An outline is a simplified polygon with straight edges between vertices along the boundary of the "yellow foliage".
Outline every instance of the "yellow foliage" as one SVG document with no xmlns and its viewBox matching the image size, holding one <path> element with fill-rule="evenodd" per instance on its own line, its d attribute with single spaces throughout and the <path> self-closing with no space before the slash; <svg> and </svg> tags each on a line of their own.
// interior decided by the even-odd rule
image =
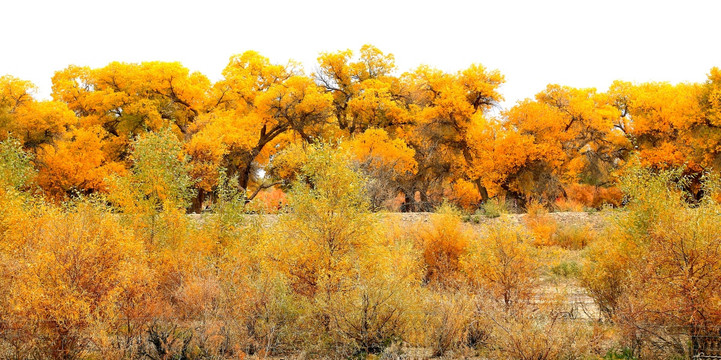
<svg viewBox="0 0 721 360">
<path fill-rule="evenodd" d="M 266 190 L 260 191 L 250 204 L 249 210 L 254 211 L 256 208 L 259 213 L 265 213 L 272 214 L 280 212 L 287 204 L 287 197 L 285 192 L 278 188 L 274 188 Z"/>
<path fill-rule="evenodd" d="M 33 226 L 16 235 L 12 241 L 22 242 L 22 248 L 34 250 L 13 255 L 19 266 L 10 282 L 6 284 L 7 320 L 18 326 L 47 339 L 41 346 L 42 350 L 52 357 L 64 357 L 81 351 L 93 334 L 86 331 L 94 325 L 111 325 L 122 312 L 138 300 L 147 289 L 140 290 L 144 284 L 132 281 L 135 273 L 142 273 L 147 265 L 142 244 L 133 237 L 131 232 L 124 230 L 115 216 L 91 203 L 78 203 L 75 209 L 68 211 L 50 206 L 37 207 L 32 213 L 27 213 Z"/>
<path fill-rule="evenodd" d="M 114 63 L 98 68 L 71 66 L 53 75 L 53 101 L 36 101 L 34 84 L 9 76 L 0 77 L 0 282 L 0 358 L 100 358 L 291 357 L 303 352 L 309 357 L 393 356 L 391 349 L 425 347 L 440 355 L 510 358 L 587 357 L 587 341 L 573 342 L 574 334 L 595 339 L 597 329 L 563 318 L 565 299 L 550 299 L 539 286 L 541 262 L 553 272 L 569 257 L 585 257 L 579 280 L 608 322 L 597 326 L 621 331 L 619 343 L 635 350 L 673 340 L 674 349 L 684 348 L 687 335 L 650 338 L 660 326 L 700 331 L 721 324 L 721 266 L 718 248 L 718 186 L 714 170 L 721 162 L 721 69 L 712 68 L 705 83 L 613 83 L 608 92 L 551 84 L 538 94 L 493 117 L 492 108 L 502 100 L 503 74 L 476 64 L 452 74 L 426 66 L 398 75 L 394 56 L 367 44 L 356 53 L 349 50 L 319 54 L 317 74 L 306 75 L 296 62 L 276 64 L 253 50 L 231 57 L 218 82 L 174 62 Z M 533 198 L 519 228 L 504 221 L 475 233 L 446 205 L 425 224 L 401 225 L 380 221 L 370 211 L 382 208 L 427 211 L 447 200 L 466 209 L 499 207 L 495 198 L 523 202 Z M 590 225 L 562 226 L 544 208 L 550 205 L 568 211 L 623 205 L 625 210 L 610 213 L 614 224 L 599 237 Z M 185 210 L 199 212 L 211 203 L 212 213 L 188 216 Z M 279 216 L 253 217 L 248 212 L 279 212 Z M 264 189 L 248 204 L 247 190 Z M 608 349 L 600 345 L 588 351 L 596 356 Z"/>
<path fill-rule="evenodd" d="M 427 225 L 420 228 L 417 233 L 418 246 L 422 251 L 422 255 L 425 267 L 424 281 L 444 287 L 457 287 L 461 285 L 463 280 L 460 265 L 460 260 L 467 252 L 471 237 L 471 233 L 463 225 L 458 214 L 454 212 L 451 208 L 445 207 L 431 217 L 431 221 Z"/>
<path fill-rule="evenodd" d="M 67 127 L 77 123 L 77 118 L 65 103 L 57 101 L 37 101 L 31 96 L 35 89 L 34 85 L 30 82 L 17 79 L 11 76 L 2 76 L 0 80 L 0 138 L 4 140 L 9 136 L 17 137 L 26 147 L 33 148 L 52 141 L 64 133 Z"/>
<path fill-rule="evenodd" d="M 596 237 L 595 232 L 590 226 L 586 225 L 584 226 L 559 226 L 557 230 L 552 237 L 552 245 L 556 245 L 566 249 L 575 250 L 579 250 L 583 249 L 592 243 L 593 243 Z"/>
<path fill-rule="evenodd" d="M 343 143 L 342 147 L 348 149 L 353 154 L 357 161 L 375 169 L 388 168 L 392 169 L 396 176 L 413 175 L 417 170 L 417 163 L 414 157 L 415 151 L 411 148 L 400 138 L 391 139 L 386 131 L 379 129 L 369 129 L 364 132 L 354 137 L 351 141 Z"/>
<path fill-rule="evenodd" d="M 289 197 L 289 212 L 281 218 L 283 232 L 272 246 L 277 247 L 277 257 L 282 268 L 292 279 L 294 290 L 300 294 L 312 297 L 318 292 L 329 294 L 343 290 L 348 284 L 347 276 L 354 266 L 353 260 L 357 253 L 368 246 L 370 226 L 367 200 L 363 198 L 361 177 L 349 168 L 343 157 L 343 153 L 335 152 L 328 148 L 320 148 L 310 153 L 307 162 L 302 166 L 302 173 L 306 180 L 299 179 Z"/>
<path fill-rule="evenodd" d="M 525 225 L 533 235 L 534 244 L 538 246 L 547 246 L 553 244 L 553 237 L 558 227 L 557 222 L 551 217 L 543 204 L 532 200 L 526 207 L 527 214 L 524 219 Z"/>
<path fill-rule="evenodd" d="M 533 257 L 532 238 L 522 229 L 503 222 L 489 228 L 487 233 L 480 237 L 477 241 L 473 242 L 466 256 L 461 259 L 462 269 L 476 290 L 487 294 L 508 311 L 524 307 L 532 295 L 538 284 L 538 265 Z"/>
<path fill-rule="evenodd" d="M 82 193 L 104 192 L 108 189 L 105 180 L 111 175 L 125 174 L 125 168 L 123 164 L 107 159 L 102 138 L 103 130 L 97 127 L 72 129 L 52 145 L 48 144 L 42 146 L 39 152 L 37 162 L 40 169 L 38 183 L 53 198 L 62 199 L 73 192 Z"/>
<path fill-rule="evenodd" d="M 584 207 L 600 208 L 605 205 L 620 206 L 623 195 L 619 189 L 615 187 L 606 188 L 602 187 L 597 187 L 589 185 L 573 184 L 565 188 L 568 197 L 565 200 L 560 198 L 556 201 L 556 206 L 561 205 L 565 202 L 572 207 L 573 205 L 580 206 L 580 209 L 575 209 L 571 211 L 582 211 Z"/>
<path fill-rule="evenodd" d="M 328 93 L 332 95 L 336 121 L 339 128 L 351 135 L 374 127 L 389 128 L 410 122 L 410 118 L 402 103 L 396 98 L 397 92 L 395 80 L 390 74 L 395 70 L 394 58 L 392 54 L 385 54 L 373 46 L 365 45 L 361 47 L 358 61 L 353 61 L 353 52 L 348 50 L 331 53 L 323 53 L 318 57 L 319 71 L 314 77 Z"/>
<path fill-rule="evenodd" d="M 585 203 L 575 200 L 571 200 L 564 198 L 558 198 L 553 205 L 554 209 L 561 212 L 579 212 L 584 211 Z"/>
<path fill-rule="evenodd" d="M 480 201 L 481 197 L 475 185 L 463 179 L 460 179 L 452 185 L 451 189 L 452 193 L 447 197 L 452 200 L 457 205 L 466 210 L 472 210 L 476 208 Z"/>
</svg>

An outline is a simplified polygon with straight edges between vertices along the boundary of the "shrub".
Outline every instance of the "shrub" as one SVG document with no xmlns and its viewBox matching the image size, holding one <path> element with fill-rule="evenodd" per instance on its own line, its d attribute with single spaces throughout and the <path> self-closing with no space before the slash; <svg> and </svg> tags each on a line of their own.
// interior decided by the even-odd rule
<svg viewBox="0 0 721 360">
<path fill-rule="evenodd" d="M 598 209 L 606 205 L 617 207 L 621 205 L 623 195 L 620 189 L 616 187 L 601 187 L 583 184 L 573 184 L 565 188 L 567 196 L 565 202 L 579 205 L 583 208 L 594 208 Z"/>
<path fill-rule="evenodd" d="M 423 322 L 426 336 L 426 346 L 430 348 L 433 356 L 442 356 L 447 355 L 451 352 L 461 352 L 469 347 L 469 339 L 473 334 L 475 303 L 473 297 L 462 292 L 458 291 L 453 293 L 447 292 L 433 293 L 426 297 L 425 310 L 426 317 Z"/>
<path fill-rule="evenodd" d="M 595 233 L 591 227 L 587 225 L 573 225 L 569 226 L 559 226 L 551 239 L 551 244 L 559 246 L 565 249 L 574 250 L 579 250 L 584 248 L 592 242 L 595 237 Z"/>
<path fill-rule="evenodd" d="M 545 207 L 541 204 L 537 202 L 530 202 L 527 207 L 527 213 L 524 219 L 526 226 L 530 231 L 533 236 L 534 241 L 533 241 L 536 246 L 547 246 L 553 244 L 553 237 L 558 228 L 558 224 L 548 213 Z"/>
<path fill-rule="evenodd" d="M 15 239 L 4 239 L 7 245 L 11 241 L 21 241 L 25 249 L 33 250 L 14 254 L 16 264 L 15 274 L 3 287 L 7 292 L 5 300 L 9 306 L 4 310 L 3 325 L 14 330 L 20 339 L 36 351 L 53 358 L 74 358 L 84 353 L 89 343 L 118 328 L 118 323 L 124 323 L 130 313 L 124 310 L 135 304 L 145 304 L 142 294 L 152 293 L 152 289 L 145 287 L 143 282 L 132 282 L 134 273 L 144 273 L 148 264 L 138 254 L 143 253 L 143 244 L 133 237 L 104 206 L 96 202 L 81 201 L 69 207 L 41 206 L 26 214 L 33 225 Z M 143 317 L 149 313 L 144 311 L 137 316 Z"/>
<path fill-rule="evenodd" d="M 180 240 L 176 231 L 184 228 L 178 225 L 185 220 L 184 215 L 193 193 L 190 187 L 192 183 L 189 173 L 188 157 L 184 155 L 180 141 L 168 128 L 158 133 L 149 133 L 134 142 L 131 155 L 132 167 L 130 173 L 124 176 L 114 176 L 108 179 L 109 191 L 108 200 L 126 215 L 127 225 L 135 230 L 137 235 L 144 238 L 150 245 L 166 245 Z"/>
<path fill-rule="evenodd" d="M 500 223 L 489 229 L 486 235 L 473 242 L 472 247 L 462 259 L 462 264 L 464 272 L 476 290 L 490 295 L 490 298 L 502 304 L 505 308 L 510 309 L 515 306 L 519 306 L 529 299 L 537 285 L 538 273 L 538 266 L 533 256 L 533 250 L 530 246 L 530 235 L 521 229 L 506 223 Z"/>
<path fill-rule="evenodd" d="M 418 280 L 417 265 L 396 242 L 387 240 L 376 224 L 376 217 L 369 212 L 370 204 L 365 194 L 362 175 L 349 166 L 347 155 L 325 145 L 317 145 L 310 154 L 290 192 L 287 212 L 281 215 L 275 237 L 264 240 L 264 251 L 270 263 L 286 278 L 294 294 L 308 303 L 305 320 L 308 324 L 306 348 L 315 356 L 349 357 L 363 353 L 379 353 L 403 335 L 406 320 L 405 309 L 408 295 Z"/>
<path fill-rule="evenodd" d="M 274 187 L 271 189 L 260 191 L 257 195 L 248 205 L 248 211 L 266 214 L 275 214 L 281 211 L 287 204 L 287 194 L 280 189 Z"/>
<path fill-rule="evenodd" d="M 674 334 L 662 331 L 665 327 L 673 326 L 703 333 L 708 326 L 715 327 L 721 324 L 719 294 L 721 290 L 721 251 L 718 246 L 718 228 L 721 224 L 718 205 L 710 199 L 702 200 L 700 204 L 687 203 L 683 190 L 689 181 L 678 171 L 653 172 L 639 167 L 629 169 L 622 183 L 622 188 L 629 197 L 625 213 L 614 213 L 612 229 L 591 247 L 582 275 L 582 283 L 607 317 L 619 324 L 628 341 L 625 345 L 634 350 L 636 355 L 643 353 L 667 356 L 684 352 L 685 342 L 682 334 Z M 710 181 L 704 185 L 709 193 L 713 193 L 717 183 Z"/>
<path fill-rule="evenodd" d="M 594 204 L 595 193 L 597 188 L 595 186 L 582 184 L 572 184 L 565 188 L 567 200 L 581 205 L 581 207 L 592 207 Z"/>
<path fill-rule="evenodd" d="M 417 243 L 422 252 L 422 256 L 426 270 L 424 278 L 425 282 L 438 285 L 456 287 L 462 282 L 459 261 L 466 252 L 468 248 L 471 236 L 468 230 L 464 228 L 461 220 L 460 213 L 449 205 L 443 205 L 432 215 L 429 223 L 418 230 L 417 235 Z"/>
<path fill-rule="evenodd" d="M 280 259 L 280 264 L 292 280 L 294 289 L 301 294 L 312 297 L 319 292 L 330 294 L 343 288 L 353 267 L 352 257 L 369 244 L 372 220 L 369 211 L 370 205 L 363 192 L 363 179 L 360 174 L 352 170 L 345 155 L 323 144 L 314 150 L 301 170 L 301 175 L 290 190 L 288 211 L 281 215 L 279 226 L 280 233 L 276 242 L 271 244 L 276 251 L 268 254 Z"/>
<path fill-rule="evenodd" d="M 576 321 L 568 321 L 559 310 L 560 303 L 552 302 L 539 308 L 525 309 L 516 313 L 500 312 L 491 310 L 486 312 L 485 316 L 492 318 L 492 333 L 489 349 L 492 358 L 505 359 L 535 359 L 544 360 L 586 358 L 589 354 L 589 344 L 594 340 L 589 328 Z"/>
<path fill-rule="evenodd" d="M 558 198 L 554 203 L 554 210 L 561 212 L 583 212 L 585 207 L 584 204 L 580 202 L 575 200 L 571 200 L 567 198 Z"/>
<path fill-rule="evenodd" d="M 598 306 L 602 316 L 609 320 L 614 319 L 616 311 L 623 295 L 626 280 L 628 275 L 627 270 L 630 266 L 636 253 L 635 246 L 625 242 L 615 243 L 622 241 L 620 235 L 609 232 L 592 244 L 583 263 L 580 279 L 582 285 Z"/>
<path fill-rule="evenodd" d="M 0 187 L 16 190 L 20 190 L 28 186 L 35 176 L 35 170 L 31 164 L 32 158 L 31 154 L 25 152 L 22 148 L 22 144 L 17 140 L 12 137 L 0 142 Z"/>
<path fill-rule="evenodd" d="M 464 180 L 460 179 L 452 184 L 449 198 L 452 199 L 453 203 L 465 210 L 471 210 L 476 207 L 481 199 L 480 195 L 474 184 Z"/>
<path fill-rule="evenodd" d="M 621 190 L 617 187 L 611 187 L 609 188 L 599 188 L 595 198 L 594 199 L 593 207 L 598 209 L 606 205 L 617 207 L 621 206 L 623 198 L 623 194 Z"/>
<path fill-rule="evenodd" d="M 382 269 L 380 273 L 365 277 L 356 283 L 352 289 L 333 298 L 331 308 L 333 309 L 331 317 L 334 324 L 337 328 L 338 337 L 335 341 L 353 355 L 362 354 L 378 354 L 393 343 L 401 341 L 406 333 L 409 325 L 409 314 L 405 311 L 411 307 L 408 303 L 414 301 L 412 287 L 407 274 L 403 274 L 403 269 L 399 277 L 394 275 L 390 269 Z M 371 269 L 372 272 L 380 269 Z"/>
<path fill-rule="evenodd" d="M 497 198 L 491 199 L 482 204 L 483 214 L 490 218 L 496 218 L 500 216 L 509 212 L 506 202 L 504 200 Z"/>
</svg>

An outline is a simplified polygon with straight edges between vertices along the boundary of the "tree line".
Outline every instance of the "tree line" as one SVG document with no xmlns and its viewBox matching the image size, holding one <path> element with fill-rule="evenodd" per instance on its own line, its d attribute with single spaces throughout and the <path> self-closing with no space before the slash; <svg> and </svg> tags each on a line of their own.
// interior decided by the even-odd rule
<svg viewBox="0 0 721 360">
<path fill-rule="evenodd" d="M 332 143 L 348 152 L 368 179 L 367 189 L 374 207 L 415 211 L 429 210 L 446 199 L 468 209 L 491 199 L 512 199 L 522 205 L 532 200 L 551 204 L 558 201 L 576 201 L 588 206 L 619 203 L 618 178 L 636 156 L 645 166 L 660 170 L 682 166 L 694 180 L 688 183 L 688 191 L 699 198 L 701 174 L 718 166 L 721 137 L 721 69 L 711 68 L 707 82 L 673 84 L 661 82 L 642 83 L 614 82 L 606 92 L 551 84 L 535 96 L 497 114 L 491 111 L 503 98 L 500 89 L 505 80 L 501 73 L 476 64 L 452 74 L 425 65 L 399 75 L 393 56 L 367 44 L 357 52 L 347 50 L 320 54 L 315 72 L 307 75 L 296 62 L 274 63 L 253 50 L 232 57 L 217 83 L 174 62 L 115 63 L 99 68 L 72 66 L 56 72 L 52 80 L 52 101 L 33 98 L 34 84 L 11 76 L 0 77 L 0 140 L 15 138 L 31 156 L 36 173 L 34 188 L 48 198 L 62 201 L 81 195 L 108 194 L 114 177 L 121 177 L 133 170 L 132 145 L 145 134 L 169 130 L 180 142 L 181 155 L 186 157 L 191 191 L 188 211 L 197 212 L 217 200 L 224 181 L 238 179 L 234 184 L 250 199 L 273 189 L 283 195 L 303 163 L 304 149 L 313 144 Z"/>
</svg>

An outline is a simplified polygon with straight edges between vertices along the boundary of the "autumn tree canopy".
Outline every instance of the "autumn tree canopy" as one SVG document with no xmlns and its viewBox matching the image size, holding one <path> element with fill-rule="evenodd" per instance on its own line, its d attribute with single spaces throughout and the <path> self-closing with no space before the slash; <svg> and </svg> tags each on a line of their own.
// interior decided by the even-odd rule
<svg viewBox="0 0 721 360">
<path fill-rule="evenodd" d="M 446 199 L 465 207 L 473 207 L 494 198 L 514 200 L 520 205 L 532 199 L 548 203 L 575 196 L 567 192 L 574 186 L 598 193 L 615 186 L 629 159 L 637 155 L 644 165 L 658 170 L 681 166 L 697 177 L 719 166 L 721 150 L 720 111 L 721 76 L 718 68 L 712 68 L 704 84 L 634 83 L 615 81 L 607 91 L 551 84 L 535 96 L 502 111 L 496 107 L 503 98 L 504 75 L 477 63 L 451 74 L 425 65 L 400 74 L 393 55 L 366 44 L 359 51 L 347 50 L 320 53 L 313 73 L 307 73 L 293 60 L 278 64 L 252 50 L 231 57 L 219 80 L 215 82 L 174 62 L 112 63 L 100 68 L 71 65 L 53 75 L 52 100 L 36 100 L 34 84 L 8 75 L 0 78 L 0 140 L 15 138 L 31 156 L 38 175 L 34 181 L 48 198 L 60 201 L 82 194 L 108 193 L 108 178 L 126 175 L 133 168 L 133 142 L 149 133 L 169 131 L 182 146 L 194 196 L 188 210 L 198 212 L 216 200 L 221 181 L 233 180 L 248 200 L 269 190 L 284 192 L 300 168 L 308 145 L 320 143 L 333 144 L 350 155 L 367 178 L 374 206 L 414 211 L 431 209 Z M 691 185 L 696 196 L 700 196 L 698 185 Z"/>
</svg>

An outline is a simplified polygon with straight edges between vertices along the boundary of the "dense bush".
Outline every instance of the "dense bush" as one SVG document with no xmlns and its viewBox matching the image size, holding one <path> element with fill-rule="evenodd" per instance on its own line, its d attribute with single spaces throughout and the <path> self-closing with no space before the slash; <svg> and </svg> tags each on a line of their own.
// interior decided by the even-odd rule
<svg viewBox="0 0 721 360">
<path fill-rule="evenodd" d="M 718 228 L 720 224 L 719 206 L 710 195 L 698 203 L 688 198 L 684 190 L 689 180 L 679 171 L 662 171 L 657 173 L 638 167 L 628 173 L 621 184 L 630 201 L 624 212 L 612 213 L 613 225 L 606 234 L 593 244 L 583 271 L 582 282 L 601 309 L 606 319 L 617 324 L 626 335 L 626 347 L 636 355 L 647 357 L 682 355 L 689 350 L 686 335 L 708 335 L 716 330 L 721 320 L 719 296 L 721 292 L 721 251 L 719 247 Z M 703 184 L 706 194 L 717 193 L 717 180 L 708 176 Z"/>
</svg>

